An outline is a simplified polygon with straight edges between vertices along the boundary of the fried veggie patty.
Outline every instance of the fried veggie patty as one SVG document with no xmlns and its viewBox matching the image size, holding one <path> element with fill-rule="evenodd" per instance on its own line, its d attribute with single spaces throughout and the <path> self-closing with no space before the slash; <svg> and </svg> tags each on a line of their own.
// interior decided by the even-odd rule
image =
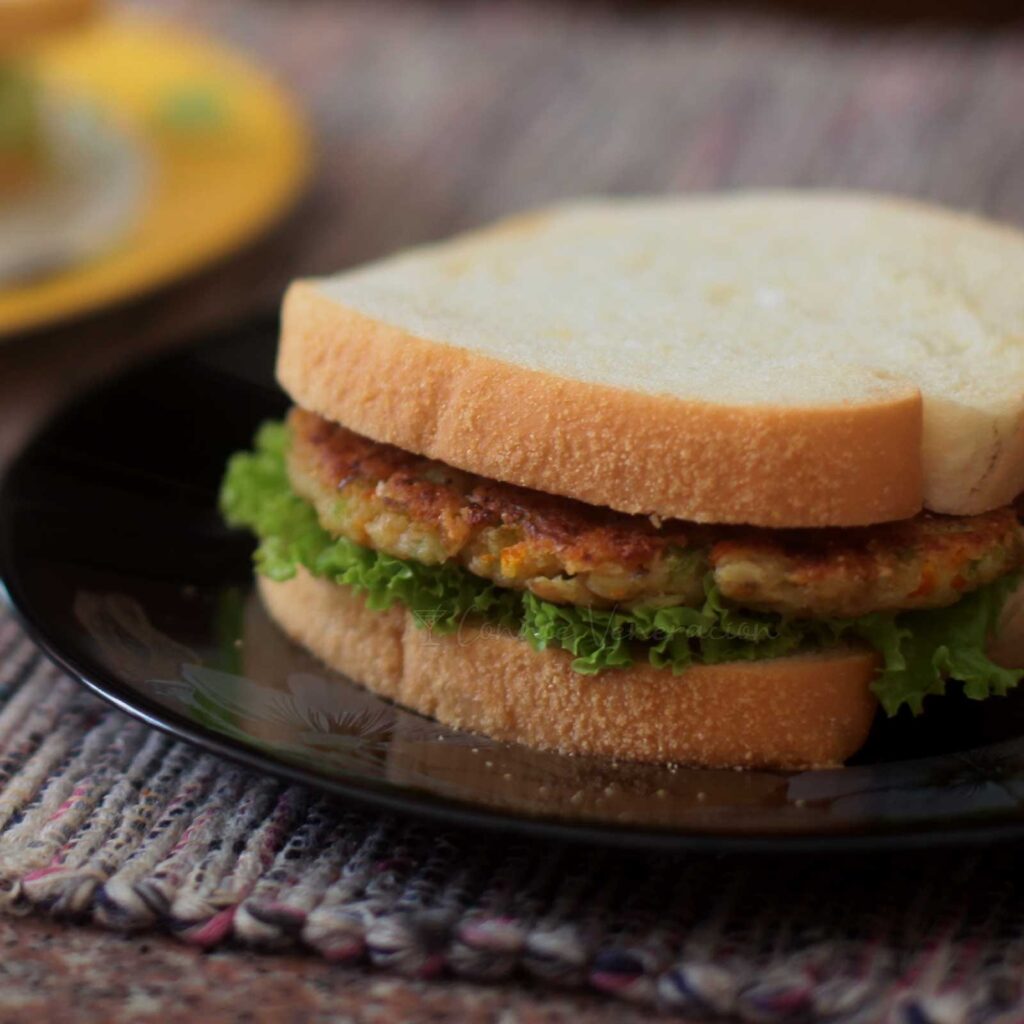
<svg viewBox="0 0 1024 1024">
<path fill-rule="evenodd" d="M 551 602 L 603 607 L 698 605 L 704 601 L 704 576 L 711 571 L 722 594 L 740 606 L 796 617 L 851 617 L 873 612 L 945 606 L 1024 564 L 1024 535 L 1014 509 L 1005 508 L 969 518 L 923 514 L 900 522 L 850 529 L 784 530 L 702 525 L 629 515 L 483 478 L 356 434 L 302 409 L 290 413 L 289 477 L 296 492 L 314 505 L 324 530 L 396 557 L 434 565 L 451 561 L 502 586 L 528 590 Z"/>
</svg>

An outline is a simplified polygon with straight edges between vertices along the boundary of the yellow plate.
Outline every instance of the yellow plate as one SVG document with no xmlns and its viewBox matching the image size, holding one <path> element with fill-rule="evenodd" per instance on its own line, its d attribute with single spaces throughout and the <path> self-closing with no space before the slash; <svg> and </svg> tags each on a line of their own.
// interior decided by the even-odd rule
<svg viewBox="0 0 1024 1024">
<path fill-rule="evenodd" d="M 0 290 L 0 336 L 64 319 L 146 291 L 210 262 L 247 242 L 292 204 L 308 172 L 310 146 L 304 124 L 284 92 L 244 60 L 192 35 L 147 20 L 120 18 L 100 22 L 48 46 L 38 59 L 39 72 L 47 88 L 94 103 L 123 125 L 148 153 L 153 167 L 151 191 L 140 218 L 120 242 L 100 256 L 34 282 Z"/>
</svg>

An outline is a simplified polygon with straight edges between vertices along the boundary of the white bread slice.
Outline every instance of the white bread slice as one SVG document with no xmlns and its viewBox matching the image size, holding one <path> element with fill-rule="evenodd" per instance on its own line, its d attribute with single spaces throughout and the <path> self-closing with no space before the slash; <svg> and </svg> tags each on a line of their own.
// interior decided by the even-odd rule
<svg viewBox="0 0 1024 1024">
<path fill-rule="evenodd" d="M 697 520 L 784 526 L 856 525 L 910 516 L 923 508 L 969 515 L 1008 503 L 1024 486 L 1024 234 L 973 217 L 903 200 L 833 192 L 781 192 L 584 202 L 551 209 L 332 278 L 295 284 L 285 302 L 278 376 L 297 403 L 366 435 L 488 476 L 622 510 Z"/>
<path fill-rule="evenodd" d="M 375 692 L 451 726 L 536 747 L 644 761 L 722 767 L 798 768 L 841 764 L 865 742 L 877 704 L 868 687 L 879 663 L 875 651 L 851 648 L 770 660 L 694 667 L 679 676 L 644 664 L 592 677 L 573 672 L 569 654 L 560 650 L 534 651 L 524 640 L 493 628 L 468 627 L 443 637 L 417 627 L 410 612 L 397 606 L 385 612 L 369 610 L 355 590 L 301 572 L 290 581 L 276 583 L 260 576 L 258 589 L 269 612 L 289 636 L 329 665 Z"/>
</svg>

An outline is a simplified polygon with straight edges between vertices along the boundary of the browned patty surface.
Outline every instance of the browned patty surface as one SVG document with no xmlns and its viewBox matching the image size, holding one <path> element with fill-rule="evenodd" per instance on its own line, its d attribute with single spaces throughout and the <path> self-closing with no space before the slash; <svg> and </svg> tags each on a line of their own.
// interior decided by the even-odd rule
<svg viewBox="0 0 1024 1024">
<path fill-rule="evenodd" d="M 709 526 L 629 515 L 490 480 L 361 436 L 297 408 L 290 413 L 289 476 L 297 492 L 315 506 L 324 529 L 385 553 L 430 564 L 452 561 L 501 585 L 527 589 L 551 601 L 598 606 L 700 604 L 705 574 L 711 571 L 722 594 L 744 607 L 798 616 L 852 616 L 874 611 L 949 605 L 967 592 L 1024 564 L 1024 535 L 1014 509 L 1004 508 L 973 517 L 951 517 L 926 513 L 898 522 L 851 529 L 789 530 Z"/>
</svg>

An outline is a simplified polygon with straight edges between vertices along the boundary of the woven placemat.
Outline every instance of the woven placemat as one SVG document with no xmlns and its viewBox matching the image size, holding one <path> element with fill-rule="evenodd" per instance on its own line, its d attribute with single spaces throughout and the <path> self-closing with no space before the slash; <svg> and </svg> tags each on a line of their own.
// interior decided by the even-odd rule
<svg viewBox="0 0 1024 1024">
<path fill-rule="evenodd" d="M 190 943 L 211 947 L 231 940 L 271 950 L 302 945 L 322 957 L 423 977 L 450 975 L 489 982 L 526 977 L 551 986 L 586 987 L 659 1009 L 752 1021 L 903 1021 L 913 1024 L 1024 1020 L 1024 910 L 1016 850 L 864 857 L 773 858 L 647 857 L 509 840 L 506 836 L 450 832 L 410 821 L 356 811 L 303 789 L 254 775 L 169 738 L 109 708 L 47 662 L 0 606 L 0 906 L 5 911 L 77 918 L 120 930 L 165 930 Z"/>
</svg>

